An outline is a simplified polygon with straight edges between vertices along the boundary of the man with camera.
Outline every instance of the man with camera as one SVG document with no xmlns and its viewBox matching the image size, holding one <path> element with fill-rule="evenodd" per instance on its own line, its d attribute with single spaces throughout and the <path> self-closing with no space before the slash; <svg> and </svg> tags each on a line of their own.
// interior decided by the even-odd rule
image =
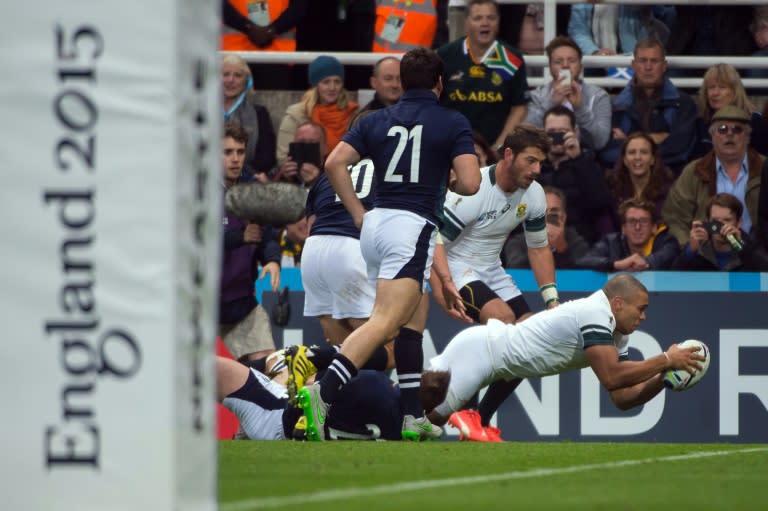
<svg viewBox="0 0 768 511">
<path fill-rule="evenodd" d="M 568 217 L 572 226 L 591 244 L 597 241 L 596 225 L 598 220 L 614 203 L 602 169 L 597 162 L 593 152 L 581 146 L 579 139 L 579 131 L 573 111 L 562 105 L 556 105 L 545 112 L 543 119 L 544 129 L 551 140 L 551 147 L 541 167 L 541 174 L 537 180 L 544 186 L 554 186 L 563 191 L 566 197 Z"/>
<path fill-rule="evenodd" d="M 693 220 L 689 235 L 689 240 L 679 257 L 674 262 L 672 269 L 698 271 L 768 271 L 768 260 L 765 253 L 758 244 L 749 239 L 741 228 L 743 224 L 743 205 L 734 195 L 727 193 L 718 193 L 711 198 L 707 207 L 707 221 Z"/>
<path fill-rule="evenodd" d="M 693 161 L 686 166 L 670 190 L 662 210 L 662 217 L 681 246 L 685 246 L 688 242 L 693 221 L 706 217 L 710 198 L 717 193 L 729 193 L 737 197 L 743 208 L 742 223 L 741 227 L 747 234 L 751 234 L 753 219 L 757 219 L 758 204 L 761 182 L 761 173 L 767 165 L 765 157 L 749 147 L 751 131 L 751 114 L 735 106 L 726 106 L 715 113 L 711 120 L 709 130 L 712 137 L 713 149 L 703 157 Z"/>
<path fill-rule="evenodd" d="M 288 156 L 281 164 L 272 180 L 289 182 L 309 188 L 313 185 L 323 171 L 323 163 L 321 155 L 325 154 L 327 150 L 325 131 L 321 125 L 309 121 L 299 125 L 296 129 L 293 142 L 289 144 Z"/>
</svg>

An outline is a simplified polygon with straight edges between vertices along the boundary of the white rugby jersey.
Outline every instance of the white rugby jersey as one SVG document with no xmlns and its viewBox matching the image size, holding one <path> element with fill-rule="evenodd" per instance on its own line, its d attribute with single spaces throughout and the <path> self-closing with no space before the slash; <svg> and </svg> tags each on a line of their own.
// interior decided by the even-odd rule
<svg viewBox="0 0 768 511">
<path fill-rule="evenodd" d="M 510 232 L 520 224 L 524 224 L 527 246 L 534 248 L 548 246 L 545 218 L 546 200 L 543 189 L 539 183 L 534 181 L 527 189 L 519 189 L 512 193 L 506 193 L 496 185 L 496 164 L 481 169 L 481 183 L 478 192 L 471 196 L 464 196 L 451 192 L 447 193 L 443 211 L 444 226 L 441 231 L 449 264 L 454 260 L 460 261 L 472 268 L 479 270 L 500 266 L 500 253 Z"/>
<path fill-rule="evenodd" d="M 616 322 L 607 297 L 601 289 L 588 297 L 566 302 L 558 307 L 540 312 L 516 325 L 508 325 L 496 320 L 489 320 L 487 342 L 493 366 L 493 375 L 511 377 L 535 377 L 561 373 L 569 370 L 585 368 L 589 365 L 584 351 L 585 347 L 598 344 L 610 344 L 616 346 L 618 359 L 627 359 L 629 337 L 616 331 Z"/>
</svg>

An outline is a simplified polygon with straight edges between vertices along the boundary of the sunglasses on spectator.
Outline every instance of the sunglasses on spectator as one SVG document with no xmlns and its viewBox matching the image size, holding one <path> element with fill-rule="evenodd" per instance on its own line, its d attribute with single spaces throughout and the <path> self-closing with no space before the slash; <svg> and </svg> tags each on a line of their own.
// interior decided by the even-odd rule
<svg viewBox="0 0 768 511">
<path fill-rule="evenodd" d="M 726 124 L 719 124 L 716 129 L 718 134 L 723 135 L 727 134 L 730 131 L 733 135 L 738 135 L 742 134 L 745 130 L 744 126 L 737 124 L 728 125 Z"/>
<path fill-rule="evenodd" d="M 645 227 L 651 224 L 651 219 L 649 218 L 626 218 L 625 223 L 632 227 L 639 226 Z"/>
</svg>

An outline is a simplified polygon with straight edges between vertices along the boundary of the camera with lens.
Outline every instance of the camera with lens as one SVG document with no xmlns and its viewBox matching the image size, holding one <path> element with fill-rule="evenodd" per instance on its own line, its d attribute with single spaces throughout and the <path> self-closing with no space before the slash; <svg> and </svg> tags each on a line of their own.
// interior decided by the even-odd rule
<svg viewBox="0 0 768 511">
<path fill-rule="evenodd" d="M 565 133 L 563 132 L 556 132 L 552 131 L 547 133 L 552 142 L 552 145 L 563 145 L 565 140 Z"/>
<path fill-rule="evenodd" d="M 704 229 L 705 229 L 710 237 L 715 234 L 719 234 L 724 224 L 716 220 L 711 221 L 704 221 L 703 224 Z"/>
<path fill-rule="evenodd" d="M 322 161 L 320 151 L 320 146 L 318 142 L 290 142 L 289 145 L 288 155 L 296 162 L 299 170 L 293 181 L 297 184 L 302 184 L 303 180 L 300 173 L 302 165 L 305 163 L 309 163 L 319 168 L 322 168 Z"/>
<path fill-rule="evenodd" d="M 290 142 L 289 145 L 288 155 L 297 163 L 300 168 L 303 163 L 309 163 L 319 167 L 321 166 L 320 144 L 317 142 Z"/>
</svg>

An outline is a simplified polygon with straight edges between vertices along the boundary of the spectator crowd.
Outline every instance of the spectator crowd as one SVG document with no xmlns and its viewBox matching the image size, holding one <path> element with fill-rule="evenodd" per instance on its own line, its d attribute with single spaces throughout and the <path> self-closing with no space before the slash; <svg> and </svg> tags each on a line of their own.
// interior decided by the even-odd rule
<svg viewBox="0 0 768 511">
<path fill-rule="evenodd" d="M 377 0 L 349 2 L 292 0 L 268 1 L 264 10 L 248 11 L 247 2 L 223 0 L 222 50 L 253 51 L 366 51 L 386 53 L 372 68 L 343 65 L 331 54 L 319 56 L 307 66 L 249 64 L 235 55 L 224 56 L 221 67 L 224 121 L 241 125 L 248 134 L 242 180 L 285 181 L 310 189 L 324 171 L 324 161 L 353 122 L 372 111 L 394 105 L 402 94 L 398 55 L 419 45 L 435 48 L 445 64 L 441 103 L 464 114 L 469 119 L 481 166 L 495 164 L 507 134 L 522 122 L 543 128 L 553 141 L 537 179 L 554 203 L 547 211 L 550 245 L 559 267 L 633 271 L 692 268 L 675 260 L 701 248 L 715 250 L 717 264 L 706 267 L 711 270 L 767 270 L 768 194 L 760 184 L 767 174 L 768 122 L 756 106 L 762 97 L 748 94 L 738 70 L 724 61 L 696 74 L 703 79 L 698 91 L 679 90 L 671 80 L 683 70 L 668 70 L 666 54 L 709 55 L 763 55 L 768 48 L 768 8 L 761 6 L 632 6 L 580 4 L 558 6 L 558 36 L 537 48 L 548 56 L 547 84 L 530 89 L 524 55 L 540 27 L 541 9 L 536 5 L 498 5 L 492 0 L 399 2 Z M 694 222 L 707 222 L 709 201 L 719 194 L 731 194 L 740 204 L 737 235 L 754 254 L 733 263 L 712 230 L 690 244 Z M 300 266 L 302 247 L 308 234 L 307 218 L 295 225 L 276 227 L 284 266 Z M 300 83 L 306 92 L 283 112 L 270 112 L 281 121 L 273 127 L 269 111 L 255 100 L 255 89 L 289 89 Z M 528 267 L 522 226 L 511 233 L 500 258 L 506 267 Z M 584 69 L 583 55 L 633 55 L 629 69 Z M 628 78 L 624 89 L 606 90 L 583 79 L 595 73 Z M 354 90 L 373 89 L 373 100 L 358 106 Z M 629 213 L 639 213 L 647 223 L 640 223 Z M 761 70 L 748 70 L 752 78 Z M 277 87 L 275 77 L 285 78 Z"/>
</svg>

